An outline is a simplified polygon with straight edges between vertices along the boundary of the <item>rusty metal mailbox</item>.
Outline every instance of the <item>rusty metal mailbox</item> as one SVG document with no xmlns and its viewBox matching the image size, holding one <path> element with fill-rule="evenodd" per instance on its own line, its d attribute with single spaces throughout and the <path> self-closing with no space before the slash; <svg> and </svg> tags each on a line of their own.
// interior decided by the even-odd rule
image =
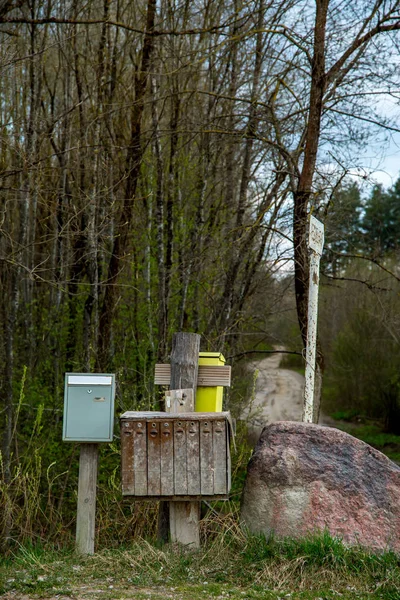
<svg viewBox="0 0 400 600">
<path fill-rule="evenodd" d="M 231 486 L 230 461 L 230 451 L 231 421 L 229 413 L 201 413 L 125 412 L 121 417 L 122 494 L 126 496 L 134 496 L 143 499 L 188 500 L 200 499 L 204 496 L 208 499 L 226 499 Z"/>
</svg>

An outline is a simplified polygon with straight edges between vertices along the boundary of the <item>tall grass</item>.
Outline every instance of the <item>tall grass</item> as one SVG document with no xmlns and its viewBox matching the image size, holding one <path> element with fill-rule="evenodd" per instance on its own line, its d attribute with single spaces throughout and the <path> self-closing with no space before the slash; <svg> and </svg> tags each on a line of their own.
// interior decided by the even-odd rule
<svg viewBox="0 0 400 600">
<path fill-rule="evenodd" d="M 0 533 L 3 544 L 3 551 L 12 551 L 20 545 L 39 544 L 52 544 L 59 548 L 74 546 L 78 478 L 79 444 L 62 443 L 62 424 L 55 411 L 45 408 L 50 405 L 50 400 L 41 396 L 35 406 L 25 404 L 26 369 L 21 379 L 18 403 L 15 409 L 15 418 L 13 430 L 13 449 L 10 478 L 5 478 L 5 467 L 0 453 Z M 100 445 L 96 516 L 96 548 L 114 548 L 138 538 L 155 539 L 157 530 L 158 502 L 138 501 L 122 496 L 120 480 L 120 444 L 117 429 L 114 443 Z M 246 442 L 246 430 L 239 426 L 237 434 L 236 451 L 233 455 L 232 466 L 233 485 L 230 502 L 204 505 L 204 511 L 219 514 L 237 514 L 246 468 L 251 452 Z"/>
<path fill-rule="evenodd" d="M 39 401 L 35 406 L 25 404 L 26 368 L 21 379 L 18 401 L 14 411 L 11 465 L 6 466 L 0 451 L 0 533 L 3 552 L 11 551 L 20 545 L 44 543 L 55 544 L 58 548 L 74 545 L 78 475 L 79 445 L 62 443 L 62 424 L 55 411 L 46 409 L 44 400 Z M 153 536 L 156 530 L 157 510 L 156 503 L 138 503 L 122 498 L 119 481 L 120 448 L 118 442 L 100 447 L 100 464 L 98 482 L 97 511 L 97 543 L 101 546 L 117 545 L 133 536 Z"/>
<path fill-rule="evenodd" d="M 386 600 L 398 600 L 400 596 L 400 559 L 392 551 L 376 555 L 359 548 L 348 548 L 338 539 L 331 537 L 325 532 L 297 540 L 279 540 L 249 535 L 232 516 L 217 516 L 211 513 L 202 523 L 203 549 L 189 552 L 181 547 L 173 545 L 158 546 L 146 540 L 138 538 L 118 549 L 104 550 L 91 557 L 78 557 L 73 552 L 59 551 L 39 545 L 19 546 L 12 555 L 0 562 L 0 594 L 11 591 L 40 594 L 47 597 L 46 590 L 53 596 L 59 594 L 78 595 L 82 585 L 98 591 L 98 598 L 141 598 L 141 589 L 147 597 L 182 598 L 278 598 L 380 598 Z"/>
</svg>

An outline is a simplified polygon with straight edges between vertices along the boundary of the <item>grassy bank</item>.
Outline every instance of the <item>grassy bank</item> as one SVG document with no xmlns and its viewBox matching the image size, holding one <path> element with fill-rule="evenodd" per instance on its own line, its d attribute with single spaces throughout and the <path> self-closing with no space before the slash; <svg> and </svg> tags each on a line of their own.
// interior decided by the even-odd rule
<svg viewBox="0 0 400 600">
<path fill-rule="evenodd" d="M 139 540 L 128 547 L 117 550 L 104 550 L 91 557 L 79 557 L 71 551 L 53 551 L 49 549 L 20 547 L 0 563 L 0 592 L 4 598 L 16 600 L 31 598 L 117 599 L 121 598 L 195 600 L 207 598 L 218 599 L 283 599 L 380 598 L 386 600 L 398 600 L 400 596 L 400 559 L 393 552 L 375 555 L 358 548 L 346 548 L 340 541 L 323 534 L 298 541 L 290 540 L 280 542 L 246 535 L 232 519 L 228 518 L 221 522 L 208 520 L 203 530 L 204 546 L 200 551 L 190 552 L 171 546 L 160 548 L 145 540 Z M 214 535 L 213 530 L 220 532 Z"/>
</svg>

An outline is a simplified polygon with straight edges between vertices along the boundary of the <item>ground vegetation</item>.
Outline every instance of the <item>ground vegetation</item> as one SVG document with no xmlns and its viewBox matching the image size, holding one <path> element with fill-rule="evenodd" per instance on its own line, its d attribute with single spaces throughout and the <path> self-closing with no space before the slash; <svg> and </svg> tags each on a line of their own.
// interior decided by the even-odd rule
<svg viewBox="0 0 400 600">
<path fill-rule="evenodd" d="M 119 598 L 193 600 L 206 597 L 221 600 L 225 598 L 255 600 L 277 600 L 281 598 L 300 600 L 335 599 L 339 597 L 348 600 L 363 598 L 375 598 L 385 600 L 397 600 L 400 587 L 398 557 L 389 551 L 376 556 L 359 548 L 347 548 L 337 539 L 330 538 L 326 533 L 304 539 L 281 541 L 248 535 L 230 519 L 223 521 L 209 519 L 203 530 L 205 545 L 201 551 L 189 552 L 170 546 L 158 547 L 141 538 L 127 548 L 102 550 L 93 557 L 80 557 L 67 550 L 47 549 L 22 546 L 14 555 L 0 562 L 0 592 L 7 598 L 41 597 L 48 600 L 59 597 L 67 599 L 104 598 L 112 600 Z"/>
</svg>

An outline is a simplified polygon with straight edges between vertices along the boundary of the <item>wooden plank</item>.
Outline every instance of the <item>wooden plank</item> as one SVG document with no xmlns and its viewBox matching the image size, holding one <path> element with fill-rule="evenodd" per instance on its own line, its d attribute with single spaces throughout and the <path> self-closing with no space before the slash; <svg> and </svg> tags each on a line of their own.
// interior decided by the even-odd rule
<svg viewBox="0 0 400 600">
<path fill-rule="evenodd" d="M 214 494 L 223 494 L 227 492 L 227 440 L 226 423 L 223 419 L 219 420 L 213 421 L 213 449 L 214 471 Z"/>
<path fill-rule="evenodd" d="M 124 421 L 121 425 L 121 461 L 122 483 L 122 495 L 135 495 L 134 474 L 134 459 L 133 436 L 133 422 Z"/>
<path fill-rule="evenodd" d="M 174 438 L 173 421 L 164 419 L 161 423 L 161 496 L 167 496 L 174 495 L 174 480 L 173 476 L 174 468 Z"/>
<path fill-rule="evenodd" d="M 128 411 L 122 414 L 121 417 L 122 420 L 129 420 L 136 421 L 146 419 L 152 419 L 161 420 L 166 418 L 172 411 L 170 410 L 165 412 L 137 411 Z M 195 412 L 187 411 L 185 407 L 181 407 L 185 410 L 180 409 L 179 413 L 190 413 L 190 415 L 186 414 L 184 418 L 191 419 L 203 420 L 208 417 L 208 418 L 213 419 L 221 418 L 231 420 L 230 414 L 228 411 L 216 413 L 217 412 Z"/>
<path fill-rule="evenodd" d="M 231 386 L 231 367 L 226 365 L 224 366 L 200 365 L 198 368 L 197 386 L 213 387 L 216 386 Z M 155 364 L 155 384 L 160 385 L 170 385 L 171 381 L 171 366 L 168 364 Z"/>
<path fill-rule="evenodd" d="M 189 333 L 178 332 L 173 335 L 171 357 L 171 378 L 170 385 L 171 389 L 178 389 L 191 388 L 195 390 L 197 386 L 198 362 L 200 343 L 200 335 Z"/>
<path fill-rule="evenodd" d="M 192 547 L 192 548 L 200 546 L 199 530 L 200 512 L 200 502 L 189 502 L 179 501 L 177 502 L 170 502 L 170 528 L 172 541 L 177 541 L 184 545 Z"/>
<path fill-rule="evenodd" d="M 133 432 L 133 464 L 135 476 L 135 496 L 146 496 L 148 492 L 147 479 L 147 443 L 146 422 L 143 420 L 134 423 Z"/>
<path fill-rule="evenodd" d="M 183 420 L 174 420 L 174 471 L 173 475 L 174 481 L 174 487 L 175 495 L 188 494 L 187 462 L 187 421 Z"/>
<path fill-rule="evenodd" d="M 214 467 L 213 454 L 213 429 L 212 420 L 208 420 L 201 423 L 200 428 L 200 461 L 201 483 L 201 495 L 212 495 L 214 492 L 214 480 L 213 471 Z"/>
<path fill-rule="evenodd" d="M 147 464 L 148 486 L 148 495 L 161 496 L 161 445 L 160 422 L 155 420 L 150 420 L 147 424 Z"/>
<path fill-rule="evenodd" d="M 77 513 L 76 534 L 76 548 L 78 553 L 85 554 L 94 554 L 95 528 L 96 492 L 98 463 L 98 444 L 93 444 L 81 443 L 80 448 Z"/>
<path fill-rule="evenodd" d="M 210 501 L 229 500 L 229 494 L 219 494 L 207 495 L 206 498 L 200 494 L 196 495 L 183 495 L 175 496 L 177 495 L 167 496 L 161 495 L 156 497 L 154 496 L 141 496 L 137 500 L 144 501 L 149 501 L 153 502 L 157 500 L 164 502 L 174 504 L 177 502 L 194 502 L 198 501 L 201 502 L 204 498 L 207 502 Z"/>
<path fill-rule="evenodd" d="M 199 421 L 191 420 L 187 424 L 187 463 L 188 485 L 187 487 L 189 495 L 199 495 L 201 491 L 200 480 L 200 450 L 199 427 Z"/>
<path fill-rule="evenodd" d="M 200 386 L 212 387 L 215 386 L 231 386 L 231 367 L 227 365 L 222 366 L 204 365 L 199 366 L 198 380 L 197 385 Z"/>
</svg>

